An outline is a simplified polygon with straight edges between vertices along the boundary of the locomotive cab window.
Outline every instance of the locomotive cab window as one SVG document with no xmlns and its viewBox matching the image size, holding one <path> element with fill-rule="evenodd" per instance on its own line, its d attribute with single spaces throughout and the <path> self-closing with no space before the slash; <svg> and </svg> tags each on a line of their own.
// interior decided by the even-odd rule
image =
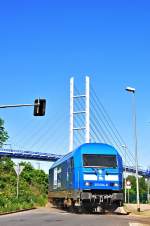
<svg viewBox="0 0 150 226">
<path fill-rule="evenodd" d="M 114 155 L 110 155 L 94 154 L 83 154 L 83 166 L 86 167 L 98 167 L 103 168 L 101 167 L 110 168 L 108 167 L 112 168 L 116 168 L 117 167 L 117 163 L 116 156 Z"/>
</svg>

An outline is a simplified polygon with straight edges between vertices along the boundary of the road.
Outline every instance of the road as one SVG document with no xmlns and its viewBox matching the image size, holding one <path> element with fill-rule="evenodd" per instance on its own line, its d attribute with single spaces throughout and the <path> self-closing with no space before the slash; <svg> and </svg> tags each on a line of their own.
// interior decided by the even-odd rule
<svg viewBox="0 0 150 226">
<path fill-rule="evenodd" d="M 39 209 L 29 211 L 6 215 L 0 216 L 0 226 L 128 226 L 146 226 L 150 225 L 150 217 L 148 218 L 134 217 L 132 216 L 118 215 L 104 214 L 106 215 L 90 214 L 76 214 L 70 213 L 56 209 L 41 208 Z"/>
</svg>

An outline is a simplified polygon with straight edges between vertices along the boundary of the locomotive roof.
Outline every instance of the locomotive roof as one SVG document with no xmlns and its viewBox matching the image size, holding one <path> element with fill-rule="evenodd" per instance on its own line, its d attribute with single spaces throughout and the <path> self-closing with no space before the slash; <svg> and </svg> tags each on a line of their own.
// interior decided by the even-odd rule
<svg viewBox="0 0 150 226">
<path fill-rule="evenodd" d="M 101 154 L 118 154 L 117 150 L 112 146 L 107 144 L 101 143 L 86 143 L 84 144 L 83 144 L 71 152 L 68 153 L 54 163 L 50 168 L 53 168 L 58 165 L 70 158 L 77 152 L 81 152 L 82 149 L 83 152 L 88 150 L 87 149 L 87 147 L 89 151 L 91 150 L 93 151 L 93 155 L 98 149 L 104 150 L 102 151 L 103 153 Z"/>
</svg>

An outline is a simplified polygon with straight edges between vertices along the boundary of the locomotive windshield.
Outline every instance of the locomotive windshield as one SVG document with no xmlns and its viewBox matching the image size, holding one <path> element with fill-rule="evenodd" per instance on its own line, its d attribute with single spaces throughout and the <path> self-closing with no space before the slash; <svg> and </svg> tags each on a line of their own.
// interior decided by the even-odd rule
<svg viewBox="0 0 150 226">
<path fill-rule="evenodd" d="M 103 167 L 107 167 L 116 168 L 117 166 L 116 156 L 114 155 L 110 155 L 94 154 L 83 154 L 83 166 L 86 167 L 98 167 L 102 168 Z"/>
</svg>

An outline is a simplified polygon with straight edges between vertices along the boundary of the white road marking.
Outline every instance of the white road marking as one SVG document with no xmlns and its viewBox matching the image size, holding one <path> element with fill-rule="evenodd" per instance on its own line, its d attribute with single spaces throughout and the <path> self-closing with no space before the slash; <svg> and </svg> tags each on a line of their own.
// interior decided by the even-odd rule
<svg viewBox="0 0 150 226">
<path fill-rule="evenodd" d="M 133 223 L 129 222 L 129 226 L 148 226 L 148 224 L 138 223 Z"/>
</svg>

